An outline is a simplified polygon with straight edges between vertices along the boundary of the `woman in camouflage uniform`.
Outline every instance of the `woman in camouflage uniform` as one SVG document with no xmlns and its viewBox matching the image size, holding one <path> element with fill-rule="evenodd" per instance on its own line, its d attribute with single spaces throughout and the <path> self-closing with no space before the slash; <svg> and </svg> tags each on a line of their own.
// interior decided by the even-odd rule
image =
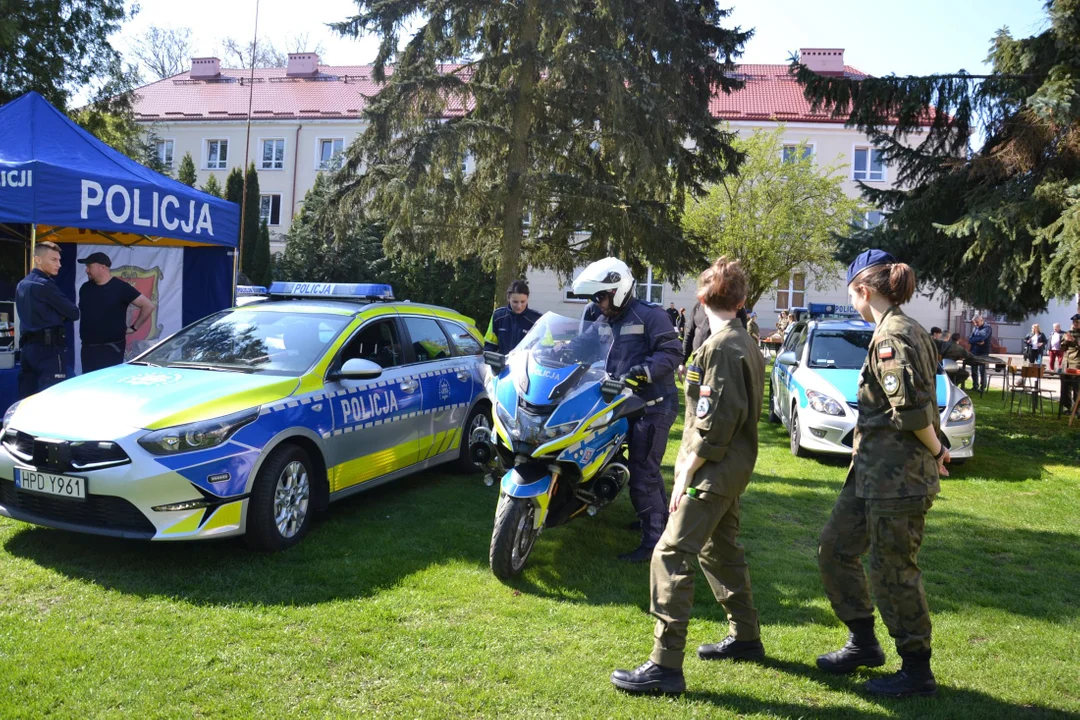
<svg viewBox="0 0 1080 720">
<path fill-rule="evenodd" d="M 825 588 L 835 613 L 851 630 L 845 647 L 817 658 L 818 667 L 830 673 L 849 673 L 861 666 L 881 667 L 886 659 L 876 638 L 870 590 L 902 660 L 902 668 L 894 674 L 868 681 L 865 688 L 872 693 L 895 696 L 934 695 L 936 683 L 930 668 L 931 625 L 917 556 L 923 537 L 925 516 L 940 489 L 939 476 L 948 476 L 943 464 L 951 460 L 947 448 L 941 443 L 936 398 L 937 349 L 928 333 L 898 308 L 912 296 L 917 281 L 911 268 L 879 249 L 862 253 L 848 268 L 848 290 L 852 303 L 865 320 L 877 324 L 860 377 L 853 459 L 848 476 L 821 536 L 818 557 Z M 869 552 L 869 584 L 860 557 Z"/>
<path fill-rule="evenodd" d="M 758 450 L 758 423 L 762 407 L 765 363 L 760 351 L 736 315 L 746 298 L 747 278 L 739 263 L 722 257 L 702 275 L 698 295 L 708 317 L 710 336 L 694 353 L 686 367 L 686 414 L 682 441 L 677 460 L 668 523 L 651 557 L 651 613 L 656 619 L 653 650 L 648 661 L 634 670 L 615 670 L 611 682 L 625 691 L 679 693 L 686 689 L 682 669 L 694 591 L 695 557 L 716 597 L 729 616 L 729 635 L 718 643 L 701 645 L 696 652 L 702 660 L 761 660 L 765 655 L 744 552 L 739 540 L 740 497 L 750 481 Z"/>
</svg>

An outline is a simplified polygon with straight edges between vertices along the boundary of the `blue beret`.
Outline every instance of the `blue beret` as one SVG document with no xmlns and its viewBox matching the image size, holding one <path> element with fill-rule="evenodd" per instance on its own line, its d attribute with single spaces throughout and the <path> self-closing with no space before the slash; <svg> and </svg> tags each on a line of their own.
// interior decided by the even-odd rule
<svg viewBox="0 0 1080 720">
<path fill-rule="evenodd" d="M 862 272 L 867 269 L 879 265 L 896 263 L 895 259 L 890 253 L 877 249 L 870 249 L 858 255 L 854 261 L 849 265 L 847 273 L 847 284 L 849 284 Z"/>
</svg>

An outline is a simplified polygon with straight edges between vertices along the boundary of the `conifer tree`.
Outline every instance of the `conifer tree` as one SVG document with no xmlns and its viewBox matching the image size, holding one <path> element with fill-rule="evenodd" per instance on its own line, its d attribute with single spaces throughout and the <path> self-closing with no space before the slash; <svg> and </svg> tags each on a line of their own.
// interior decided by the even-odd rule
<svg viewBox="0 0 1080 720">
<path fill-rule="evenodd" d="M 252 278 L 255 284 L 268 285 L 272 276 L 270 245 L 270 234 L 267 222 L 263 220 L 260 224 L 254 255 Z"/>
<path fill-rule="evenodd" d="M 708 108 L 713 92 L 735 90 L 741 83 L 727 74 L 751 33 L 721 27 L 729 13 L 712 0 L 547 0 L 442 2 L 438 0 L 357 0 L 358 14 L 334 27 L 344 35 L 376 34 L 381 40 L 373 77 L 385 86 L 364 112 L 370 127 L 345 153 L 341 209 L 345 214 L 367 212 L 384 220 L 392 246 L 419 255 L 433 250 L 443 261 L 479 254 L 489 268 L 498 268 L 496 288 L 505 288 L 526 264 L 569 273 L 589 259 L 617 254 L 641 270 L 646 263 L 672 278 L 698 266 L 701 249 L 685 241 L 679 224 L 686 198 L 739 164 L 731 134 L 718 127 Z M 410 41 L 401 44 L 401 31 L 420 21 Z"/>
<path fill-rule="evenodd" d="M 226 179 L 224 198 L 239 205 L 241 204 L 243 193 L 243 175 L 242 170 L 238 167 L 233 167 Z"/>
<path fill-rule="evenodd" d="M 250 278 L 257 276 L 256 254 L 261 223 L 260 214 L 260 194 L 258 174 L 252 162 L 246 173 L 246 195 L 247 199 L 244 209 L 244 227 L 242 239 L 240 266 L 241 271 Z"/>
<path fill-rule="evenodd" d="M 208 177 L 206 184 L 201 187 L 200 190 L 208 194 L 221 198 L 222 196 L 222 190 L 221 186 L 214 175 L 210 174 Z"/>
<path fill-rule="evenodd" d="M 917 270 L 920 279 L 974 306 L 1018 318 L 1045 309 L 1050 298 L 1066 298 L 1080 291 L 1080 49 L 1080 0 L 1047 1 L 1048 28 L 1031 37 L 1016 40 L 1005 27 L 992 38 L 989 75 L 974 75 L 964 72 L 918 77 L 855 78 L 817 75 L 793 58 L 791 69 L 812 103 L 869 135 L 895 173 L 899 186 L 892 191 L 861 185 L 866 200 L 891 214 L 888 222 L 870 231 L 853 233 L 841 241 L 845 259 L 871 245 L 890 250 Z M 969 153 L 968 140 L 980 124 L 985 143 Z"/>
<path fill-rule="evenodd" d="M 190 187 L 194 187 L 197 180 L 196 169 L 190 152 L 186 152 L 181 160 L 178 168 L 177 179 L 180 182 Z"/>
</svg>

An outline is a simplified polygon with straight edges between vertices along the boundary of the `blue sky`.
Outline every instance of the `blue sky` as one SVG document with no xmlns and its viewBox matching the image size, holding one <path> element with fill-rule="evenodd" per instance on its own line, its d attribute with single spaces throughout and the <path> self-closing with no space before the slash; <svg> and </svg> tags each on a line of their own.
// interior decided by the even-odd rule
<svg viewBox="0 0 1080 720">
<path fill-rule="evenodd" d="M 1028 36 L 1046 26 L 1042 0 L 906 0 L 902 2 L 874 0 L 745 0 L 739 4 L 731 0 L 734 11 L 731 23 L 755 28 L 755 36 L 748 44 L 742 62 L 785 63 L 790 51 L 803 47 L 845 47 L 845 62 L 871 74 L 922 74 L 953 71 L 962 68 L 974 73 L 983 70 L 989 40 L 998 28 L 1008 25 L 1014 36 Z M 251 38 L 255 0 L 141 0 L 141 13 L 120 33 L 119 48 L 150 25 L 192 27 L 197 55 L 216 55 L 223 37 Z M 307 33 L 311 43 L 322 42 L 325 61 L 334 64 L 362 64 L 372 61 L 377 46 L 373 38 L 359 41 L 340 39 L 324 26 L 355 12 L 355 3 L 345 0 L 260 0 L 259 33 L 282 45 L 288 37 Z"/>
</svg>

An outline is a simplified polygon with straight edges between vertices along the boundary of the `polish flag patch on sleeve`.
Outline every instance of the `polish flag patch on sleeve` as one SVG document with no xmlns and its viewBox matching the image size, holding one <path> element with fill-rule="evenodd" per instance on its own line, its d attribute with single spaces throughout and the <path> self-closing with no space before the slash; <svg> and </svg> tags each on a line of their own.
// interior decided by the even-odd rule
<svg viewBox="0 0 1080 720">
<path fill-rule="evenodd" d="M 890 346 L 878 346 L 878 358 L 881 360 L 886 360 L 894 358 L 894 349 Z"/>
</svg>

